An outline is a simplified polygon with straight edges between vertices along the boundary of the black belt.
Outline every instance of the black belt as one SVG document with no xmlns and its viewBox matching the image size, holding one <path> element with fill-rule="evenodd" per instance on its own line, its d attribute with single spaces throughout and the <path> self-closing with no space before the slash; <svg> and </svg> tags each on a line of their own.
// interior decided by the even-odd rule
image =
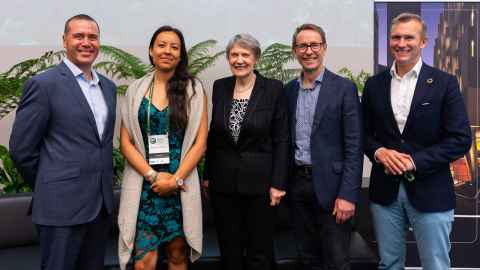
<svg viewBox="0 0 480 270">
<path fill-rule="evenodd" d="M 311 176 L 312 174 L 312 166 L 310 165 L 296 165 L 295 168 L 296 173 L 298 173 L 304 176 Z"/>
</svg>

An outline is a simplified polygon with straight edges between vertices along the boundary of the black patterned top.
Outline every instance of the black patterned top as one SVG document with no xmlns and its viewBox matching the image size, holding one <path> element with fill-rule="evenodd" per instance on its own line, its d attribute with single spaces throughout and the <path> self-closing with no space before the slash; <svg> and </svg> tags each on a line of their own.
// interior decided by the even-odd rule
<svg viewBox="0 0 480 270">
<path fill-rule="evenodd" d="M 237 144 L 241 129 L 241 127 L 248 105 L 249 99 L 233 99 L 232 101 L 232 105 L 230 113 L 229 122 L 229 126 L 228 126 L 232 137 L 235 143 Z"/>
</svg>

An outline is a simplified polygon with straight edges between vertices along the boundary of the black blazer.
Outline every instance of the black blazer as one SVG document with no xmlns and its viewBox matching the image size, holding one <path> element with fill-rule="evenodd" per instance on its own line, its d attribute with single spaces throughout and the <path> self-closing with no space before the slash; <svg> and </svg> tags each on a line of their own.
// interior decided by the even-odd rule
<svg viewBox="0 0 480 270">
<path fill-rule="evenodd" d="M 287 109 L 287 101 L 281 81 L 266 78 L 255 72 L 257 77 L 254 85 L 237 144 L 233 140 L 228 125 L 235 83 L 235 77 L 228 77 L 214 81 L 212 99 L 213 107 L 207 146 L 207 150 L 204 179 L 210 180 L 210 188 L 214 191 L 226 193 L 237 192 L 241 194 L 264 194 L 271 186 L 283 190 L 287 175 L 289 139 L 289 133 Z"/>
<path fill-rule="evenodd" d="M 449 163 L 465 154 L 471 144 L 471 132 L 463 98 L 456 77 L 429 66 L 424 63 L 421 69 L 416 86 L 410 110 L 403 133 L 399 131 L 391 106 L 390 94 L 391 76 L 389 70 L 372 77 L 367 80 L 362 100 L 365 131 L 365 153 L 373 163 L 370 180 L 370 198 L 373 202 L 384 205 L 390 205 L 397 197 L 400 180 L 404 182 L 410 203 L 419 211 L 428 212 L 446 211 L 455 207 L 455 197 Z M 383 166 L 374 160 L 374 152 L 381 146 L 410 154 L 416 166 L 416 179 L 412 182 L 405 181 L 403 178 L 385 174 Z"/>
<path fill-rule="evenodd" d="M 327 211 L 333 209 L 335 200 L 341 198 L 353 203 L 357 203 L 360 190 L 363 165 L 361 109 L 357 89 L 352 82 L 325 69 L 323 79 L 316 106 L 310 141 L 312 174 L 315 193 L 320 206 Z M 299 88 L 298 80 L 294 79 L 285 86 L 289 103 L 290 127 L 292 131 L 291 146 L 291 172 L 294 172 L 294 155 L 296 140 L 295 136 L 296 126 L 296 113 Z M 293 174 L 288 180 L 294 180 Z M 290 181 L 289 186 L 295 185 Z"/>
</svg>

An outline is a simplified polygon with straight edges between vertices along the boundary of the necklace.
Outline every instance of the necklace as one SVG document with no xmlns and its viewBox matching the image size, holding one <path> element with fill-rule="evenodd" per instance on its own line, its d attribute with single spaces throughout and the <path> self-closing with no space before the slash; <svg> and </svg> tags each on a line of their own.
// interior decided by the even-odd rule
<svg viewBox="0 0 480 270">
<path fill-rule="evenodd" d="M 234 92 L 240 94 L 251 91 L 253 89 L 255 82 L 256 77 L 254 79 L 247 83 L 245 86 L 241 87 L 240 87 L 238 83 L 235 84 Z"/>
</svg>

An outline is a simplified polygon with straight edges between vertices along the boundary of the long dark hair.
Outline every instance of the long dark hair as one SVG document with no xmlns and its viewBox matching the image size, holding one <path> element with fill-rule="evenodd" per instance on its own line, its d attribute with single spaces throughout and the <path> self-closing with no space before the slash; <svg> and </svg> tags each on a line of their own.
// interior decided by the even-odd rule
<svg viewBox="0 0 480 270">
<path fill-rule="evenodd" d="M 164 25 L 157 29 L 152 36 L 149 46 L 149 49 L 153 49 L 155 41 L 158 35 L 163 32 L 173 32 L 177 35 L 181 42 L 180 47 L 180 61 L 176 67 L 173 75 L 169 80 L 167 84 L 167 97 L 169 102 L 170 122 L 170 126 L 175 131 L 179 131 L 186 128 L 188 120 L 189 99 L 187 101 L 187 88 L 189 81 L 192 84 L 193 94 L 195 94 L 195 81 L 193 76 L 188 71 L 188 56 L 183 35 L 181 31 L 168 25 Z M 152 58 L 149 53 L 149 59 L 152 66 L 155 66 Z"/>
</svg>

